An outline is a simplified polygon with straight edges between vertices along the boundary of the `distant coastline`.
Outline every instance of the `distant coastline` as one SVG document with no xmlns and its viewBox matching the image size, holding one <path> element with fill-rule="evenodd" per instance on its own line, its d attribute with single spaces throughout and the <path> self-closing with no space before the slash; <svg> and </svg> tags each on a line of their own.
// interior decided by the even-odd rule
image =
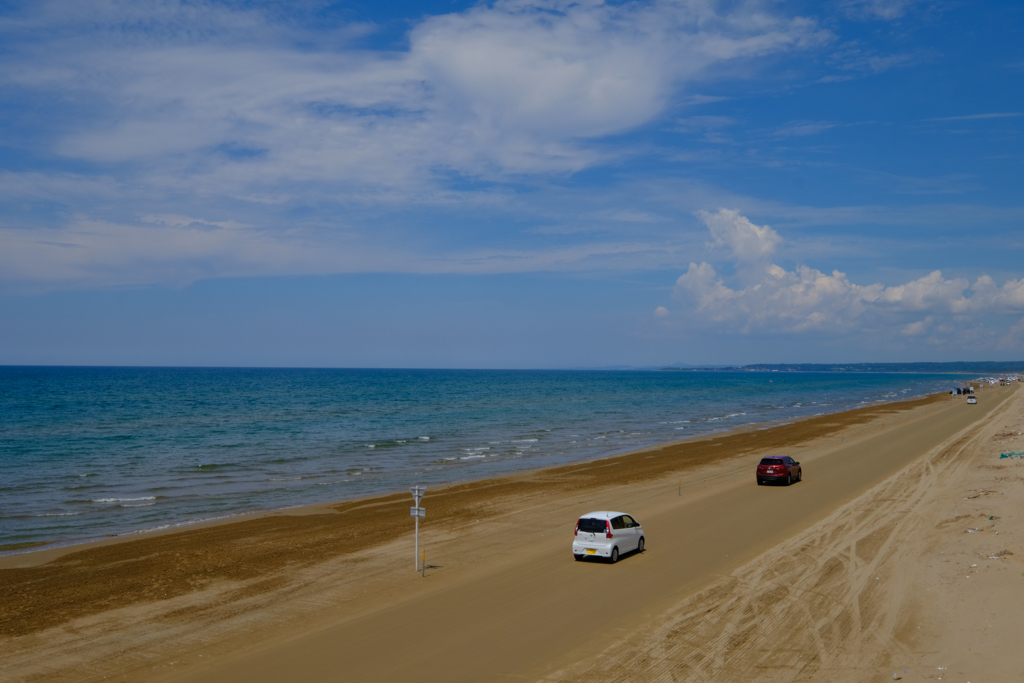
<svg viewBox="0 0 1024 683">
<path fill-rule="evenodd" d="M 983 362 L 935 362 L 889 363 L 783 364 L 756 364 L 737 366 L 670 366 L 659 368 L 660 371 L 743 372 L 835 372 L 858 373 L 903 373 L 952 374 L 975 373 L 986 375 L 1012 373 L 1019 373 L 1024 370 L 1024 361 L 987 361 Z"/>
</svg>

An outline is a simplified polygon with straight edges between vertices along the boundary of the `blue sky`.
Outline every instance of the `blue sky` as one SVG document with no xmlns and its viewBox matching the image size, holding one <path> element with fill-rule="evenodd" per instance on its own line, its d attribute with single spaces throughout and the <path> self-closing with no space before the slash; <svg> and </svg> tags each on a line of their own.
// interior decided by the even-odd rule
<svg viewBox="0 0 1024 683">
<path fill-rule="evenodd" d="M 1024 6 L 1019 2 L 839 0 L 832 2 L 256 2 L 40 1 L 0 3 L 0 363 L 422 367 L 565 367 L 710 363 L 1024 359 Z"/>
</svg>

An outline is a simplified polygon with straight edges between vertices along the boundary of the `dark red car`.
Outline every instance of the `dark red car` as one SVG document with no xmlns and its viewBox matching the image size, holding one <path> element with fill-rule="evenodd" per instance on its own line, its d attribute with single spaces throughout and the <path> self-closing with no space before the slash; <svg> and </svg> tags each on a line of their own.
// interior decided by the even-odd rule
<svg viewBox="0 0 1024 683">
<path fill-rule="evenodd" d="M 757 484 L 761 485 L 770 482 L 783 482 L 787 485 L 802 480 L 802 469 L 799 462 L 795 461 L 790 456 L 768 456 L 763 458 L 757 466 L 756 475 Z"/>
</svg>

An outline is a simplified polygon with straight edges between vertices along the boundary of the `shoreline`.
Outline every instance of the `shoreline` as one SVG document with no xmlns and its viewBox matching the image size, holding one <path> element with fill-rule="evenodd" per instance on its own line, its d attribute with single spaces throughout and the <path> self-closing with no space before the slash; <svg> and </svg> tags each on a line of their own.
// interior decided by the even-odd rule
<svg viewBox="0 0 1024 683">
<path fill-rule="evenodd" d="M 12 475 L 7 519 L 3 519 L 3 543 L 48 542 L 43 548 L 73 545 L 170 526 L 187 526 L 223 516 L 260 513 L 301 505 L 328 503 L 403 490 L 410 481 L 426 484 L 463 482 L 612 456 L 736 428 L 774 424 L 949 389 L 950 383 L 938 376 L 892 377 L 886 379 L 827 377 L 806 381 L 794 377 L 771 386 L 765 378 L 593 379 L 526 379 L 488 371 L 485 375 L 514 389 L 507 399 L 488 401 L 466 413 L 465 402 L 485 385 L 458 378 L 453 401 L 441 401 L 425 390 L 415 395 L 417 411 L 432 407 L 429 420 L 397 414 L 374 427 L 372 421 L 355 414 L 354 423 L 323 424 L 317 408 L 303 411 L 293 430 L 282 416 L 309 403 L 320 391 L 381 378 L 340 377 L 321 387 L 319 376 L 302 377 L 302 400 L 270 400 L 268 424 L 238 418 L 232 400 L 215 401 L 211 414 L 229 420 L 224 435 L 179 443 L 178 415 L 161 407 L 153 430 L 143 418 L 150 410 L 114 411 L 119 420 L 108 420 L 88 406 L 80 419 L 98 419 L 102 438 L 61 437 L 60 428 L 69 417 L 42 415 L 30 406 L 12 413 L 15 430 L 8 445 L 40 456 L 17 456 L 20 466 Z M 62 404 L 91 406 L 87 382 L 73 373 Z M 573 386 L 581 389 L 579 401 L 548 401 Z M 430 388 L 434 380 L 383 377 L 410 383 L 411 389 Z M 183 404 L 182 420 L 205 424 L 203 416 Z M 56 420 L 54 429 L 32 430 L 30 419 Z M 371 409 L 395 409 L 391 399 L 374 399 Z M 239 380 L 230 374 L 210 386 L 233 386 Z M 65 446 L 82 457 L 55 458 Z M 422 444 L 411 437 L 430 432 L 431 444 Z M 0 556 L 26 548 L 0 549 Z M 702 391 L 721 385 L 725 393 Z M 343 399 L 336 407 L 354 409 Z M 51 472 L 48 462 L 64 464 Z M 463 416 L 483 421 L 458 422 Z"/>
<path fill-rule="evenodd" d="M 171 522 L 157 527 L 132 530 L 119 533 L 50 542 L 28 542 L 34 546 L 0 551 L 0 569 L 15 567 L 36 566 L 73 552 L 155 536 L 159 536 L 282 514 L 313 514 L 334 506 L 402 495 L 404 491 L 388 490 L 347 498 L 282 507 L 249 509 L 211 518 Z M 940 400 L 948 394 L 936 393 L 894 400 L 878 399 L 855 408 L 766 422 L 753 422 L 689 437 L 657 443 L 651 445 L 592 458 L 543 467 L 525 469 L 503 474 L 482 476 L 478 478 L 451 480 L 428 487 L 435 492 L 449 487 L 483 482 L 521 475 L 537 474 L 564 467 L 574 467 L 609 459 L 626 457 L 721 437 L 780 428 L 819 418 L 843 415 L 870 408 L 925 400 L 934 401 Z M 30 556 L 22 560 L 10 560 Z"/>
<path fill-rule="evenodd" d="M 14 680 L 76 681 L 116 676 L 139 681 L 271 681 L 289 677 L 317 681 L 344 665 L 354 680 L 395 680 L 415 670 L 423 681 L 481 681 L 481 658 L 459 659 L 456 651 L 489 652 L 487 665 L 536 680 L 579 661 L 582 653 L 618 640 L 622 629 L 648 629 L 662 612 L 797 535 L 918 459 L 931 447 L 988 424 L 1016 388 L 994 392 L 975 409 L 944 394 L 825 415 L 764 430 L 701 437 L 671 446 L 574 465 L 429 490 L 423 502 L 429 513 L 420 535 L 428 551 L 426 576 L 411 572 L 412 530 L 407 493 L 167 533 L 66 553 L 49 563 L 0 570 L 0 671 Z M 650 534 L 647 552 L 614 566 L 572 562 L 566 549 L 566 530 L 582 511 L 621 508 L 639 517 Z M 761 453 L 787 451 L 805 464 L 805 482 L 789 487 L 755 487 L 751 467 Z M 613 575 L 630 587 L 631 600 L 617 607 L 616 619 L 609 623 L 600 602 L 588 600 L 572 587 Z M 496 638 L 504 644 L 499 653 L 487 645 Z M 390 655 L 402 643 L 403 657 Z"/>
</svg>

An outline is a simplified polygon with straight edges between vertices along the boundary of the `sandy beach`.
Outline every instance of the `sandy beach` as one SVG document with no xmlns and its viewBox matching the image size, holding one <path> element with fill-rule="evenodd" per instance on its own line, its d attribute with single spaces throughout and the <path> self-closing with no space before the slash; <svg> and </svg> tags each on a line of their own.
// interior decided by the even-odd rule
<svg viewBox="0 0 1024 683">
<path fill-rule="evenodd" d="M 1019 618 L 1013 606 L 1024 590 L 1024 522 L 1017 513 L 1024 498 L 1024 462 L 999 459 L 999 452 L 1024 448 L 1024 400 L 1015 386 L 981 390 L 977 406 L 942 395 L 676 443 L 602 460 L 428 490 L 421 536 L 428 566 L 424 577 L 414 571 L 409 493 L 302 508 L 170 532 L 0 558 L 0 677 L 12 681 L 394 681 L 414 678 L 420 681 L 695 681 L 886 680 L 1022 680 L 1024 655 L 1012 647 Z M 613 565 L 574 562 L 568 549 L 576 516 L 593 509 L 628 510 L 645 524 L 648 550 Z M 756 487 L 752 469 L 762 454 L 789 453 L 804 465 L 804 481 L 790 487 Z"/>
</svg>

